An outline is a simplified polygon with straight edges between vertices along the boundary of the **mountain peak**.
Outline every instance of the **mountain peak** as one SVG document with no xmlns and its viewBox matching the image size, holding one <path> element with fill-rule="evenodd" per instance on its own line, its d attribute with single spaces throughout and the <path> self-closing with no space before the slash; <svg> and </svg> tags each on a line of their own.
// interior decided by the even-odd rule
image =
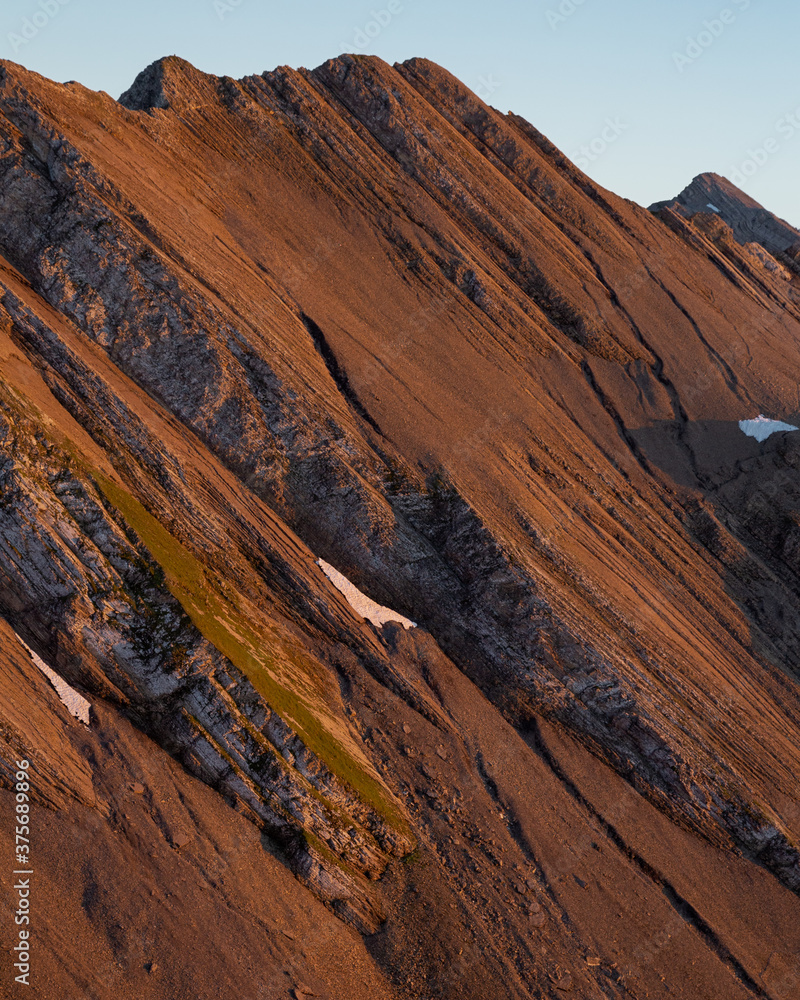
<svg viewBox="0 0 800 1000">
<path fill-rule="evenodd" d="M 800 232 L 765 208 L 728 179 L 713 172 L 705 172 L 698 175 L 673 199 L 654 203 L 649 209 L 654 212 L 669 209 L 687 218 L 702 213 L 712 212 L 720 216 L 731 228 L 737 241 L 743 244 L 756 242 L 772 253 L 783 253 L 800 240 Z"/>
<path fill-rule="evenodd" d="M 130 88 L 120 95 L 118 102 L 131 111 L 151 111 L 155 109 L 168 109 L 192 99 L 208 86 L 209 77 L 197 69 L 189 62 L 175 55 L 171 55 L 156 60 L 139 73 Z"/>
</svg>

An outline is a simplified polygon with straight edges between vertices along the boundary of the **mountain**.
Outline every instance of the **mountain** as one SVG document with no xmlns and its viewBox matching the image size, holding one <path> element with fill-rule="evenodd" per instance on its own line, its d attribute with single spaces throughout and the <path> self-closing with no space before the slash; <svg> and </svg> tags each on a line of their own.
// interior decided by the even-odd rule
<svg viewBox="0 0 800 1000">
<path fill-rule="evenodd" d="M 742 244 L 756 243 L 779 259 L 789 256 L 794 263 L 800 258 L 800 232 L 762 206 L 725 178 L 713 173 L 705 173 L 698 176 L 673 200 L 654 204 L 650 210 L 657 213 L 666 209 L 677 213 L 687 218 L 700 214 L 715 213 L 729 226 L 736 240 Z"/>
<path fill-rule="evenodd" d="M 377 997 L 794 998 L 800 949 L 800 477 L 800 436 L 784 429 L 758 440 L 739 426 L 760 417 L 800 426 L 800 312 L 797 274 L 725 235 L 723 219 L 650 212 L 595 185 L 525 119 L 490 108 L 442 68 L 419 58 L 392 67 L 373 57 L 341 56 L 312 71 L 284 68 L 240 80 L 204 74 L 174 56 L 147 67 L 121 98 L 48 81 L 8 61 L 0 67 L 0 728 L 3 834 L 13 839 L 16 802 L 28 816 L 31 908 L 30 976 L 38 997 Z M 29 899 L 5 865 L 4 970 L 19 943 L 12 915 Z M 27 995 L 5 972 L 5 996 Z"/>
</svg>

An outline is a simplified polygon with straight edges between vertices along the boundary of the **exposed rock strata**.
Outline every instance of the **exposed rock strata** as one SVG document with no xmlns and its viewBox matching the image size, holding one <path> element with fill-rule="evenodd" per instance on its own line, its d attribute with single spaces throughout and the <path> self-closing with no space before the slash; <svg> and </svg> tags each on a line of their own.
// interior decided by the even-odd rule
<svg viewBox="0 0 800 1000">
<path fill-rule="evenodd" d="M 99 705 L 105 739 L 131 748 L 127 718 L 263 832 L 265 843 L 333 913 L 361 932 L 397 995 L 548 996 L 570 984 L 586 996 L 791 997 L 797 939 L 800 616 L 794 443 L 780 434 L 761 444 L 742 435 L 737 421 L 762 413 L 794 425 L 800 416 L 800 321 L 795 273 L 713 217 L 664 208 L 659 218 L 594 186 L 525 120 L 491 110 L 447 73 L 422 59 L 391 67 L 374 59 L 344 56 L 313 71 L 281 69 L 240 81 L 206 76 L 174 57 L 150 66 L 118 102 L 75 85 L 54 85 L 7 62 L 0 77 L 0 546 L 0 611 L 22 638 Z M 52 750 L 14 715 L 1 731 L 9 751 L 34 755 L 42 773 L 41 822 L 59 824 L 62 810 L 114 830 L 107 780 L 80 755 L 92 744 L 96 767 L 114 768 L 92 740 L 63 726 Z M 319 569 L 318 558 L 336 566 L 371 598 L 419 625 L 374 627 L 357 615 Z M 157 843 L 160 805 L 149 799 L 132 820 L 140 846 Z M 36 699 L 14 649 L 0 665 Z M 745 895 L 762 916 L 759 928 L 744 928 L 738 916 Z M 131 983 L 144 990 L 129 947 L 117 947 Z M 87 906 L 89 929 L 104 928 L 114 913 Z M 192 852 L 183 832 L 170 833 L 171 850 Z M 187 775 L 173 779 L 189 798 L 196 787 Z M 197 995 L 214 995 L 207 971 Z"/>
</svg>

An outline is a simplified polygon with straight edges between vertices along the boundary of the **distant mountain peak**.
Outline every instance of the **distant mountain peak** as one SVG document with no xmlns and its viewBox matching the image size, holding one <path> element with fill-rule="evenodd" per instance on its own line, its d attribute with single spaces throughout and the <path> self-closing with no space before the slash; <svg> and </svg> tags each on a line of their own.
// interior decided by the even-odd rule
<svg viewBox="0 0 800 1000">
<path fill-rule="evenodd" d="M 673 199 L 655 203 L 650 206 L 650 211 L 657 212 L 668 209 L 686 218 L 713 210 L 730 226 L 737 241 L 743 244 L 754 242 L 759 244 L 770 253 L 784 253 L 800 240 L 800 232 L 764 207 L 726 178 L 713 172 L 706 172 L 698 175 Z"/>
<path fill-rule="evenodd" d="M 155 109 L 169 109 L 177 103 L 181 103 L 194 92 L 204 89 L 208 86 L 209 77 L 198 70 L 187 61 L 179 57 L 172 55 L 156 60 L 139 73 L 130 88 L 120 96 L 119 103 L 133 111 L 151 111 Z"/>
</svg>

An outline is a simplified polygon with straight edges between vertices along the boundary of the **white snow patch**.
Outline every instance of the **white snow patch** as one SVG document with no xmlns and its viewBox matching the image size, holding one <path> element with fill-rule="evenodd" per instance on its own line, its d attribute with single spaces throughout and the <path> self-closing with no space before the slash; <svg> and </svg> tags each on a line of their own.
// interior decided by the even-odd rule
<svg viewBox="0 0 800 1000">
<path fill-rule="evenodd" d="M 45 675 L 70 713 L 81 722 L 88 726 L 90 722 L 89 714 L 91 705 L 89 701 L 76 692 L 61 676 L 54 671 L 17 635 L 17 639 L 27 651 L 34 663 Z"/>
<path fill-rule="evenodd" d="M 720 214 L 720 210 L 716 206 L 709 202 L 706 206 L 711 209 L 714 213 Z"/>
<path fill-rule="evenodd" d="M 784 431 L 795 431 L 800 430 L 798 427 L 768 418 L 760 414 L 757 418 L 748 420 L 739 421 L 739 426 L 743 433 L 754 438 L 760 442 L 764 441 L 773 433 Z"/>
<path fill-rule="evenodd" d="M 379 605 L 364 594 L 342 574 L 322 559 L 318 559 L 317 563 L 331 582 L 343 595 L 353 609 L 363 618 L 368 620 L 377 627 L 382 627 L 386 622 L 393 621 L 402 624 L 405 629 L 416 628 L 416 623 L 384 606 Z"/>
</svg>

